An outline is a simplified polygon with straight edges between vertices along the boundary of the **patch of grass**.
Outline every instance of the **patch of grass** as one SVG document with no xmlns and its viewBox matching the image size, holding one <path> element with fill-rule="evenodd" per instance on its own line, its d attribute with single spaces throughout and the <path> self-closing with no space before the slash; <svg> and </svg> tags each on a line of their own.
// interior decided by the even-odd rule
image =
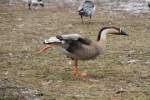
<svg viewBox="0 0 150 100">
<path fill-rule="evenodd" d="M 149 84 L 149 78 L 150 74 L 149 69 L 149 63 L 144 63 L 150 61 L 149 49 L 150 51 L 149 38 L 150 40 L 149 29 L 150 24 L 149 21 L 149 14 L 138 16 L 133 15 L 124 12 L 116 13 L 116 16 L 110 16 L 109 12 L 107 13 L 97 7 L 98 11 L 92 19 L 91 25 L 88 23 L 89 19 L 85 18 L 85 22 L 83 25 L 80 18 L 81 17 L 69 10 L 64 10 L 60 11 L 52 12 L 48 9 L 30 10 L 19 7 L 15 10 L 8 7 L 5 10 L 2 6 L 0 12 L 2 12 L 0 15 L 0 27 L 1 25 L 0 34 L 0 78 L 5 78 L 12 79 L 18 83 L 18 84 L 31 86 L 36 89 L 39 89 L 43 94 L 43 98 L 46 100 L 92 100 L 149 100 L 149 91 L 150 93 Z M 73 78 L 72 73 L 72 65 L 69 64 L 70 59 L 65 56 L 54 49 L 49 50 L 47 53 L 37 54 L 42 45 L 43 39 L 59 34 L 70 33 L 78 33 L 91 39 L 96 41 L 97 34 L 102 26 L 117 26 L 121 28 L 129 33 L 129 37 L 109 35 L 107 39 L 107 48 L 105 54 L 98 57 L 94 60 L 86 61 L 80 61 L 79 66 L 81 71 L 85 71 L 94 76 L 87 78 Z M 125 89 L 125 92 L 118 94 L 115 93 L 121 89 Z M 13 100 L 8 97 L 5 98 L 1 97 L 2 100 Z M 138 60 L 134 63 L 129 63 L 130 60 Z"/>
<path fill-rule="evenodd" d="M 0 97 L 0 100 L 18 100 L 18 98 L 11 96 L 10 97 L 8 96 L 4 97 Z"/>
</svg>

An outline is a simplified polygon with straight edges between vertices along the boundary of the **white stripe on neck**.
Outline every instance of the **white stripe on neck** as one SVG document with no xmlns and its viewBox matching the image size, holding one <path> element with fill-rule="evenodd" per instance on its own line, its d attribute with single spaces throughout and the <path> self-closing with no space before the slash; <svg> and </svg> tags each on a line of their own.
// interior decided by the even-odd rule
<svg viewBox="0 0 150 100">
<path fill-rule="evenodd" d="M 101 36 L 100 41 L 101 39 L 106 40 L 107 34 L 109 30 L 110 29 L 106 29 L 101 32 Z"/>
</svg>

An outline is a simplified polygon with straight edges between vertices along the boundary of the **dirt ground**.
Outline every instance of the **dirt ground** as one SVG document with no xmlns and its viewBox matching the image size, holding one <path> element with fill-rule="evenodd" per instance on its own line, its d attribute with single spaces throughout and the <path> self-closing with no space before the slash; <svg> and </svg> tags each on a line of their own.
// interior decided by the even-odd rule
<svg viewBox="0 0 150 100">
<path fill-rule="evenodd" d="M 98 7 L 95 16 L 94 15 L 90 24 L 89 23 L 89 18 L 85 18 L 85 23 L 82 25 L 81 20 L 76 11 L 72 9 L 56 9 L 55 7 L 49 8 L 41 8 L 30 10 L 21 6 L 13 7 L 5 5 L 0 5 L 0 84 L 0 100 L 43 100 L 150 100 L 150 13 L 146 13 L 134 14 L 127 12 L 117 12 L 105 11 Z M 100 29 L 105 26 L 114 26 L 121 27 L 125 31 L 129 33 L 128 37 L 112 35 L 109 35 L 107 39 L 107 49 L 104 55 L 99 56 L 97 59 L 88 61 L 80 61 L 79 64 L 81 70 L 89 73 L 95 76 L 92 77 L 84 78 L 78 78 L 74 79 L 71 74 L 72 68 L 70 62 L 71 60 L 56 50 L 52 49 L 45 53 L 37 54 L 39 50 L 43 45 L 42 43 L 44 39 L 57 34 L 72 33 L 79 33 L 91 39 L 96 40 L 97 35 Z"/>
</svg>

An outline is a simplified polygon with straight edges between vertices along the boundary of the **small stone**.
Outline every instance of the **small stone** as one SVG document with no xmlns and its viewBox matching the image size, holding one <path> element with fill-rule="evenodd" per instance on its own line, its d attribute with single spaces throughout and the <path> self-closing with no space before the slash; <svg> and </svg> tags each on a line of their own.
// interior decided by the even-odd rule
<svg viewBox="0 0 150 100">
<path fill-rule="evenodd" d="M 7 70 L 4 74 L 4 75 L 8 75 L 8 71 Z"/>
<path fill-rule="evenodd" d="M 44 86 L 47 86 L 51 84 L 52 82 L 53 84 L 53 80 L 50 80 L 46 82 L 42 82 L 43 87 Z"/>
<path fill-rule="evenodd" d="M 8 54 L 11 58 L 13 55 L 12 53 L 8 53 Z"/>
<path fill-rule="evenodd" d="M 86 77 L 87 75 L 87 73 L 83 72 L 81 74 L 82 77 Z"/>
<path fill-rule="evenodd" d="M 65 25 L 65 27 L 70 29 L 74 27 L 73 26 L 72 24 L 67 24 L 69 25 Z"/>
<path fill-rule="evenodd" d="M 117 93 L 115 94 L 118 94 L 126 92 L 128 90 L 126 90 L 122 88 L 121 88 L 115 92 Z"/>
<path fill-rule="evenodd" d="M 72 63 L 72 61 L 68 61 L 68 64 L 71 65 Z"/>
<path fill-rule="evenodd" d="M 132 59 L 128 61 L 129 64 L 138 62 L 140 60 Z"/>
<path fill-rule="evenodd" d="M 150 64 L 150 61 L 146 61 L 145 64 L 148 64 L 146 65 Z"/>
<path fill-rule="evenodd" d="M 21 18 L 16 19 L 19 21 L 20 21 L 24 20 Z"/>
</svg>

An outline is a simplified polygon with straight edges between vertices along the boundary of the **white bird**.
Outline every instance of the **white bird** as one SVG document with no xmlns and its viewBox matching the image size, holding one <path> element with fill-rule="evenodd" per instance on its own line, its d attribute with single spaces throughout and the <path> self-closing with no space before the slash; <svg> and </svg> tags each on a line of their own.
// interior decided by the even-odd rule
<svg viewBox="0 0 150 100">
<path fill-rule="evenodd" d="M 148 2 L 148 6 L 150 9 L 150 0 L 146 0 L 147 4 Z"/>
<path fill-rule="evenodd" d="M 36 6 L 41 5 L 39 6 L 44 7 L 44 3 L 43 0 L 28 0 L 28 6 L 30 10 L 31 8 L 31 6 Z"/>
<path fill-rule="evenodd" d="M 83 24 L 83 16 L 88 17 L 90 17 L 90 22 L 91 20 L 92 15 L 96 12 L 95 11 L 96 7 L 93 1 L 88 0 L 84 0 L 86 1 L 82 3 L 78 9 L 79 15 L 81 16 L 82 22 Z"/>
</svg>

